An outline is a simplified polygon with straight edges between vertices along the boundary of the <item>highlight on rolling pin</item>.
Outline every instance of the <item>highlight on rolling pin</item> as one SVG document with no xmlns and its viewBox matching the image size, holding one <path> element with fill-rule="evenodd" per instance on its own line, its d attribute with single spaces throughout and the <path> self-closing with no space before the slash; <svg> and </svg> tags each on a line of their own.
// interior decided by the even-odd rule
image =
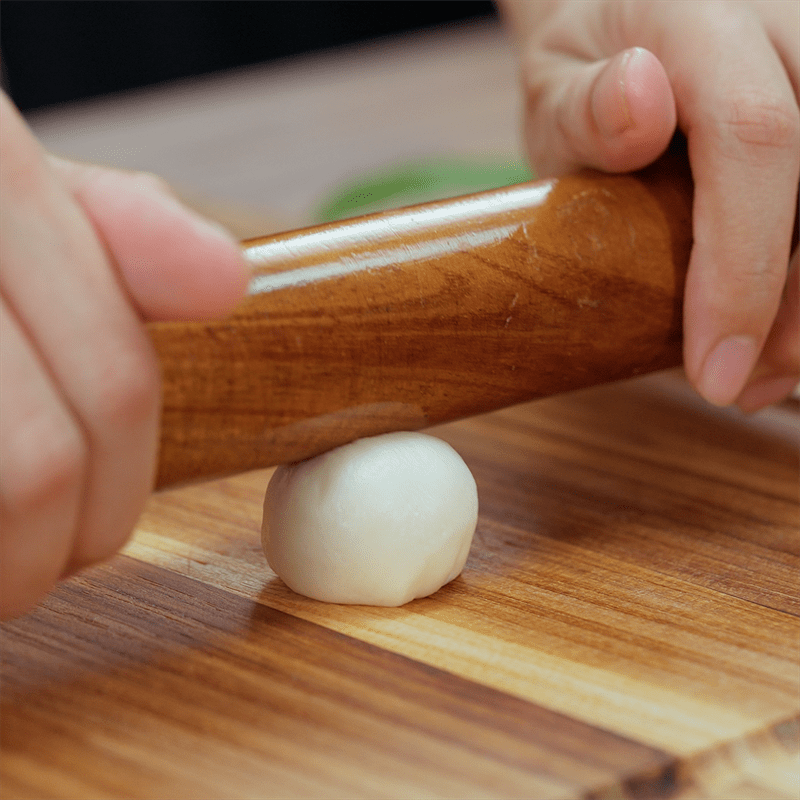
<svg viewBox="0 0 800 800">
<path fill-rule="evenodd" d="M 640 174 L 613 176 L 595 173 L 535 182 L 243 242 L 253 272 L 247 300 L 227 319 L 205 323 L 152 323 L 149 329 L 163 368 L 163 407 L 158 487 L 305 459 L 362 436 L 420 428 L 549 395 L 677 365 L 681 358 L 681 312 L 683 287 L 691 246 L 692 184 L 684 155 L 671 153 Z"/>
</svg>

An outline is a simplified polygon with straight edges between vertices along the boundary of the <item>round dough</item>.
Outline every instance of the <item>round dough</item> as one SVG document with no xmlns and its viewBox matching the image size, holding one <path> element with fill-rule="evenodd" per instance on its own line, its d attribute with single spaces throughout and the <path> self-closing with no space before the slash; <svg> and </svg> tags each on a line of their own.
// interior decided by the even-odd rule
<svg viewBox="0 0 800 800">
<path fill-rule="evenodd" d="M 420 433 L 398 432 L 358 440 L 306 461 L 277 468 L 266 491 L 261 541 L 270 567 L 292 590 L 311 598 L 334 603 L 395 606 L 431 594 L 460 574 L 465 563 L 477 523 L 478 503 L 476 484 L 472 474 L 457 452 L 442 440 Z"/>
</svg>

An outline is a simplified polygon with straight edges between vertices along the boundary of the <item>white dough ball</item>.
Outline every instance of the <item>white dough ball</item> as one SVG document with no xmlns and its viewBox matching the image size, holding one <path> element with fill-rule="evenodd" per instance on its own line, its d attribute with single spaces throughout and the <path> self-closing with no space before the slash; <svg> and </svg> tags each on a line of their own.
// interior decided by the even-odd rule
<svg viewBox="0 0 800 800">
<path fill-rule="evenodd" d="M 276 469 L 266 491 L 261 541 L 270 567 L 292 590 L 312 598 L 333 603 L 396 606 L 433 593 L 460 574 L 465 563 L 477 523 L 478 503 L 476 483 L 467 465 L 450 445 L 434 437 L 419 433 L 399 432 L 361 439 L 308 460 Z"/>
</svg>

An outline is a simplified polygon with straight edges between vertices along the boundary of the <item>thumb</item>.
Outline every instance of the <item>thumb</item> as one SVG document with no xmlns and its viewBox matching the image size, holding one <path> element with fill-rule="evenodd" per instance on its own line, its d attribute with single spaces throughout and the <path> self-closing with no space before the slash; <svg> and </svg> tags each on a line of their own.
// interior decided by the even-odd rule
<svg viewBox="0 0 800 800">
<path fill-rule="evenodd" d="M 542 50 L 529 62 L 527 74 L 528 102 L 526 117 L 526 135 L 534 167 L 541 176 L 561 174 L 583 167 L 591 167 L 609 172 L 624 172 L 641 168 L 652 162 L 666 149 L 676 129 L 676 109 L 674 97 L 667 75 L 660 61 L 648 50 L 637 47 L 622 51 L 610 59 L 589 63 Z"/>
<path fill-rule="evenodd" d="M 51 156 L 50 163 L 90 220 L 116 266 L 133 301 L 143 318 L 150 320 L 200 320 L 222 315 L 230 311 L 243 296 L 248 279 L 241 248 L 229 233 L 182 205 L 175 197 L 166 183 L 151 174 L 128 172 L 72 162 Z"/>
</svg>

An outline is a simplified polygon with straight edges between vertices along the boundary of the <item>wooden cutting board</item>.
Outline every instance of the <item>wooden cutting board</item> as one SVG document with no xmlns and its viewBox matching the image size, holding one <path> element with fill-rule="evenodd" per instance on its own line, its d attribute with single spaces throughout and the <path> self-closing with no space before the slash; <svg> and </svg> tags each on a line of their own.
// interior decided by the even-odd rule
<svg viewBox="0 0 800 800">
<path fill-rule="evenodd" d="M 270 472 L 263 471 L 155 495 L 124 555 L 65 583 L 33 614 L 3 626 L 1 793 L 4 798 L 797 798 L 800 695 L 798 569 L 798 411 L 791 403 L 749 419 L 705 407 L 693 399 L 678 375 L 668 374 L 545 400 L 435 429 L 464 456 L 478 483 L 482 513 L 464 575 L 433 596 L 394 610 L 326 605 L 294 595 L 268 570 L 259 546 L 261 503 Z"/>
</svg>

